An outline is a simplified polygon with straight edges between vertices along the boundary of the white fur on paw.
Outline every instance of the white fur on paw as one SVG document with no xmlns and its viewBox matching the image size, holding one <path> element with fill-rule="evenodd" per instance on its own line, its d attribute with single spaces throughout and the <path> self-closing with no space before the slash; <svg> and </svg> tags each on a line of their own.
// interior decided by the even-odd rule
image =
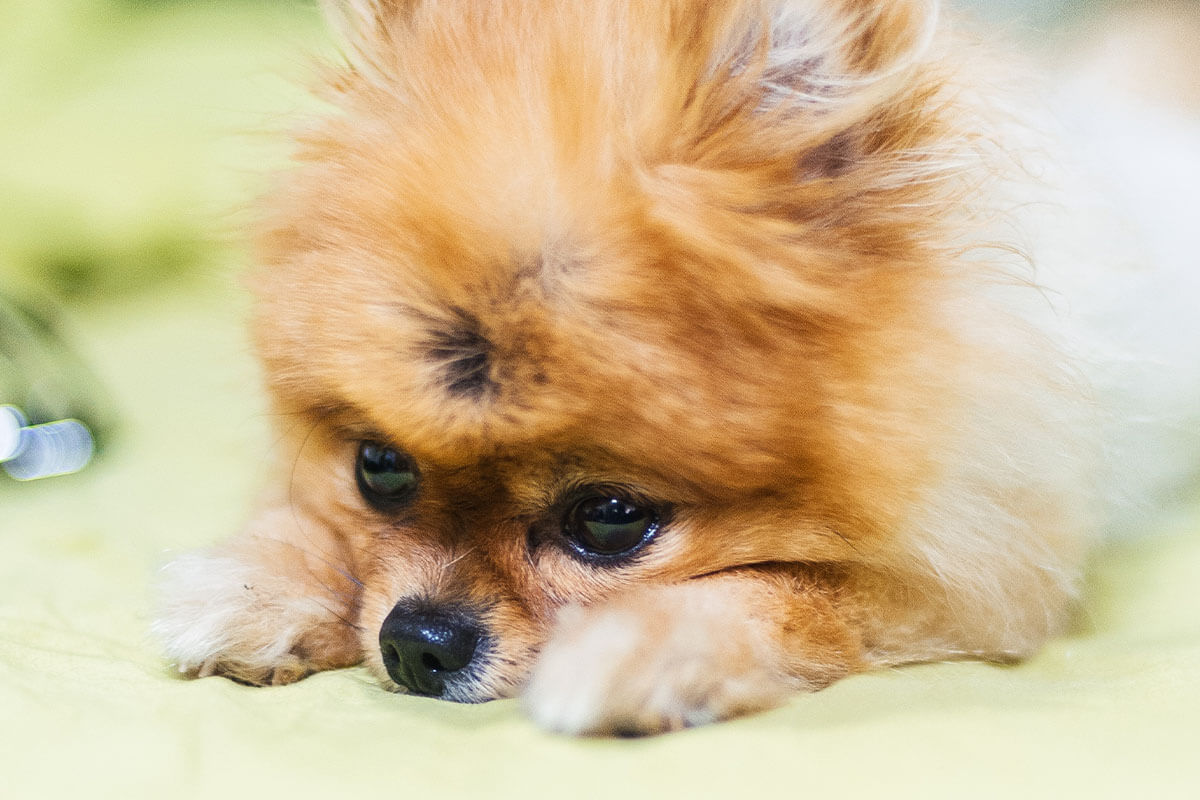
<svg viewBox="0 0 1200 800">
<path fill-rule="evenodd" d="M 711 641 L 711 628 L 682 622 L 664 631 L 629 608 L 595 610 L 570 609 L 561 616 L 556 632 L 541 654 L 523 696 L 524 709 L 534 721 L 548 730 L 575 735 L 594 734 L 643 735 L 692 727 L 777 705 L 791 689 L 761 658 L 761 654 L 747 643 Z"/>
<path fill-rule="evenodd" d="M 303 665 L 289 651 L 313 615 L 302 601 L 273 594 L 269 576 L 237 559 L 203 552 L 181 555 L 162 568 L 158 612 L 150 631 L 163 645 L 166 655 L 184 673 L 202 676 L 219 673 L 226 674 L 256 683 L 293 681 L 303 673 Z"/>
</svg>

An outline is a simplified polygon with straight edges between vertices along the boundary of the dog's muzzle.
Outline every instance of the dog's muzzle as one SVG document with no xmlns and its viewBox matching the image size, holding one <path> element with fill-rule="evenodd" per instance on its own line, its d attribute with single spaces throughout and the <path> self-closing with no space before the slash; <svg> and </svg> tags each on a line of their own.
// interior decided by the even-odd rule
<svg viewBox="0 0 1200 800">
<path fill-rule="evenodd" d="M 438 697 L 445 693 L 447 682 L 465 673 L 475 657 L 481 638 L 481 633 L 475 615 L 462 609 L 437 607 L 401 601 L 391 611 L 381 626 L 379 640 L 383 662 L 391 679 L 415 694 Z"/>
</svg>

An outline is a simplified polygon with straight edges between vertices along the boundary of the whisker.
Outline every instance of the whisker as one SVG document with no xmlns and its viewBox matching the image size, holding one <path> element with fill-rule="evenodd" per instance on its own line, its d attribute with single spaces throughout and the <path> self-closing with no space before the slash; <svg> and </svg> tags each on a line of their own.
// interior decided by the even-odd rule
<svg viewBox="0 0 1200 800">
<path fill-rule="evenodd" d="M 477 548 L 473 546 L 449 561 L 443 564 L 441 568 L 443 572 L 444 572 L 474 552 Z"/>
</svg>

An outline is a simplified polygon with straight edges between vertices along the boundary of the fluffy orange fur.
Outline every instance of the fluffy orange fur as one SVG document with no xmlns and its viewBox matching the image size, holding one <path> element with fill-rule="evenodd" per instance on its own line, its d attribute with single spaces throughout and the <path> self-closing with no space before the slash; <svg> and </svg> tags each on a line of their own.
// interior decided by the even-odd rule
<svg viewBox="0 0 1200 800">
<path fill-rule="evenodd" d="M 913 0 L 605 0 L 357 0 L 334 8 L 348 54 L 324 90 L 332 110 L 300 134 L 295 167 L 277 182 L 261 233 L 254 334 L 287 446 L 278 487 L 248 529 L 228 542 L 169 565 L 158 631 L 181 670 L 268 684 L 363 661 L 389 689 L 401 688 L 380 652 L 380 629 L 399 602 L 469 609 L 482 635 L 472 664 L 443 694 L 466 702 L 522 694 L 530 716 L 551 729 L 573 732 L 655 732 L 746 713 L 879 665 L 962 657 L 1024 657 L 1067 623 L 1093 515 L 1095 456 L 1088 389 L 1039 311 L 1040 290 L 994 234 L 1007 126 L 958 37 L 938 27 L 936 3 Z M 661 527 L 637 552 L 611 564 L 585 559 L 563 542 L 564 498 L 582 487 L 656 508 Z M 355 476 L 362 441 L 386 443 L 414 463 L 421 483 L 401 509 L 381 510 L 365 500 Z"/>
</svg>

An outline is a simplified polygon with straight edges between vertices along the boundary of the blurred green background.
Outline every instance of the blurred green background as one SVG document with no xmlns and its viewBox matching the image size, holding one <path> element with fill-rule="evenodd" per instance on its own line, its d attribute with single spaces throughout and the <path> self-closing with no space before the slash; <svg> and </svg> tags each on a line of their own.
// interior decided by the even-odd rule
<svg viewBox="0 0 1200 800">
<path fill-rule="evenodd" d="M 300 2 L 104 0 L 0 0 L 0 402 L 21 405 L 35 422 L 66 415 L 83 417 L 107 443 L 120 440 L 117 424 L 135 412 L 108 388 L 119 377 L 94 374 L 103 367 L 87 354 L 105 334 L 96 318 L 150 298 L 188 295 L 198 302 L 236 286 L 231 274 L 244 259 L 241 238 L 247 211 L 270 168 L 281 162 L 284 120 L 308 101 L 301 89 L 311 54 L 325 48 L 314 4 Z"/>
<path fill-rule="evenodd" d="M 252 195 L 254 177 L 279 148 L 260 134 L 275 128 L 275 114 L 292 110 L 302 98 L 293 79 L 303 66 L 302 51 L 321 42 L 312 4 L 295 2 L 172 2 L 141 0 L 7 0 L 0 8 L 0 153 L 0 275 L 7 284 L 48 290 L 70 302 L 113 300 L 130 291 L 148 289 L 214 264 L 224 232 L 234 229 L 230 215 Z"/>
</svg>

